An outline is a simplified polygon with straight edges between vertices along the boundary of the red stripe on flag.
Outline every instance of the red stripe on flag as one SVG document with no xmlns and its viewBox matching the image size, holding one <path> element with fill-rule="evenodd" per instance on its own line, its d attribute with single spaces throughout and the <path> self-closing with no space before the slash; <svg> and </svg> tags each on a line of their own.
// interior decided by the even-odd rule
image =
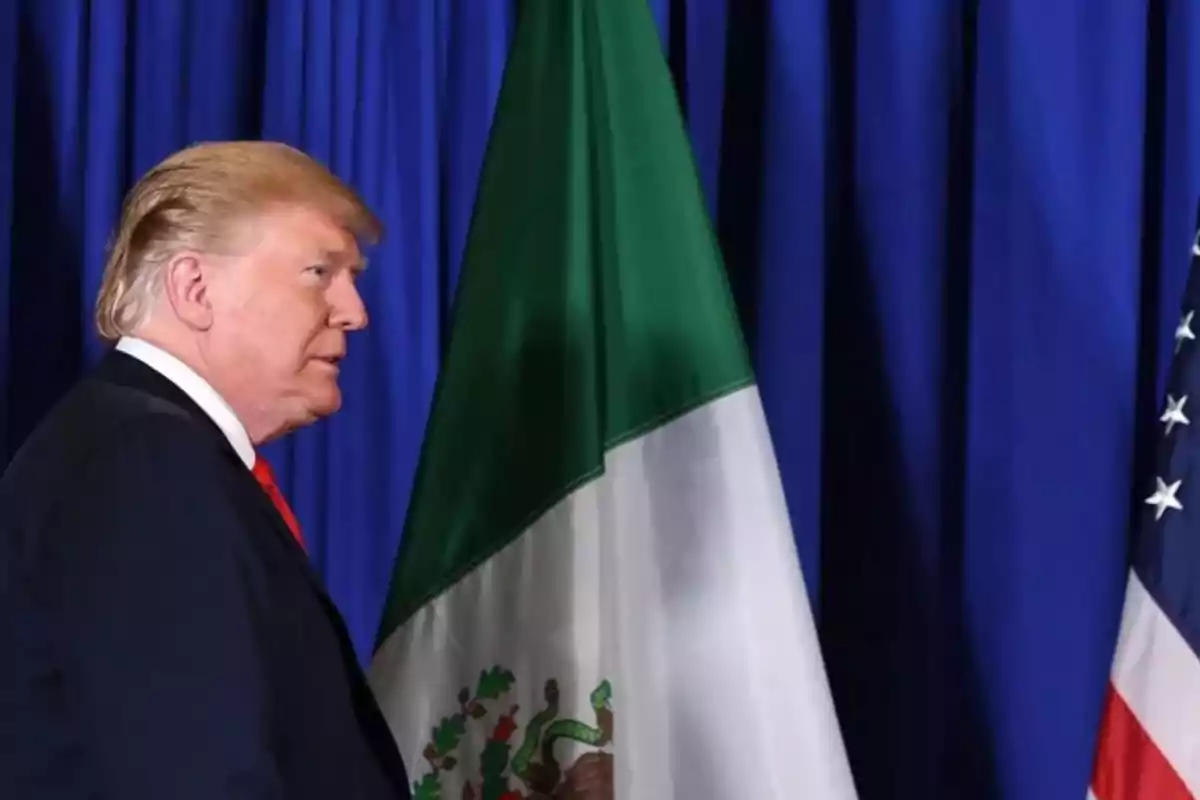
<svg viewBox="0 0 1200 800">
<path fill-rule="evenodd" d="M 1110 683 L 1106 699 L 1098 749 L 1092 780 L 1092 790 L 1098 800 L 1195 800 L 1175 770 L 1161 753 L 1115 688 Z"/>
</svg>

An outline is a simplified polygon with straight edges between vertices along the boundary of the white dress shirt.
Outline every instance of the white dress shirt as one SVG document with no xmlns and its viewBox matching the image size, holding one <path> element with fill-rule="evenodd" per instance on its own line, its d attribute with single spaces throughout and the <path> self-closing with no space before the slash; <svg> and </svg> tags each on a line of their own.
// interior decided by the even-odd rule
<svg viewBox="0 0 1200 800">
<path fill-rule="evenodd" d="M 177 386 L 193 400 L 213 421 L 224 434 L 239 457 L 249 469 L 253 469 L 256 458 L 254 447 L 244 427 L 233 410 L 208 382 L 180 360 L 164 350 L 144 340 L 126 335 L 117 342 L 115 349 L 139 360 L 158 372 Z"/>
</svg>

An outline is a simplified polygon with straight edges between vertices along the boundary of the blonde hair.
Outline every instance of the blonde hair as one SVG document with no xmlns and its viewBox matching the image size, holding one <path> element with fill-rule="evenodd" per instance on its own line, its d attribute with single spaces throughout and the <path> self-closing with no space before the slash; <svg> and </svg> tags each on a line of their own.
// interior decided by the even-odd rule
<svg viewBox="0 0 1200 800">
<path fill-rule="evenodd" d="M 182 249 L 208 253 L 219 249 L 235 224 L 279 205 L 301 206 L 323 212 L 361 240 L 374 244 L 382 235 L 382 224 L 352 190 L 319 163 L 298 150 L 281 143 L 258 141 L 200 143 L 171 155 L 146 173 L 127 195 L 106 262 L 95 308 L 95 323 L 102 338 L 111 341 L 130 333 L 144 320 L 159 289 L 164 265 Z"/>
</svg>

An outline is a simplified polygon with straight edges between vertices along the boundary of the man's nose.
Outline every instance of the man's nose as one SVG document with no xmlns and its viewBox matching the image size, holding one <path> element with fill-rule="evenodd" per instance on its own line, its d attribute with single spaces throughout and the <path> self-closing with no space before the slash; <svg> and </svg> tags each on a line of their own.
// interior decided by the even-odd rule
<svg viewBox="0 0 1200 800">
<path fill-rule="evenodd" d="M 330 287 L 331 325 L 340 329 L 352 331 L 365 328 L 368 323 L 368 316 L 365 305 L 352 277 L 349 273 L 342 273 Z"/>
</svg>

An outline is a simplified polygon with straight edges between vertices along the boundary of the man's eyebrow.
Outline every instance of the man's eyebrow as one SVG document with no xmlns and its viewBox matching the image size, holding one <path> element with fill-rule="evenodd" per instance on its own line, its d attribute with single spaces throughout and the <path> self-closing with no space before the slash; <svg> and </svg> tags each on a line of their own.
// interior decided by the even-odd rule
<svg viewBox="0 0 1200 800">
<path fill-rule="evenodd" d="M 368 261 L 365 256 L 359 255 L 355 260 L 347 260 L 347 250 L 341 249 L 335 250 L 321 250 L 319 253 L 320 258 L 323 262 L 331 264 L 343 264 L 356 274 L 362 273 L 368 267 Z"/>
</svg>

